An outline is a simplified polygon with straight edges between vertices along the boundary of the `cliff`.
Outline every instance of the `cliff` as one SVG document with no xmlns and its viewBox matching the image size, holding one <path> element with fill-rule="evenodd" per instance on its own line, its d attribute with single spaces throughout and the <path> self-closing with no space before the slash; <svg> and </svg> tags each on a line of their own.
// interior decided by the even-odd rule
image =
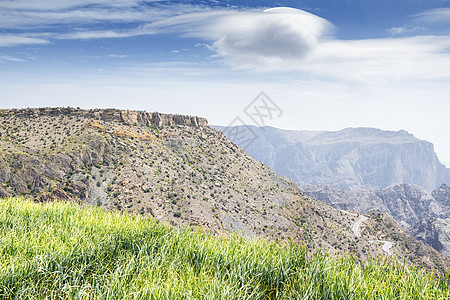
<svg viewBox="0 0 450 300">
<path fill-rule="evenodd" d="M 123 110 L 113 109 L 97 109 L 85 110 L 77 108 L 68 107 L 50 108 L 45 108 L 10 109 L 0 109 L 0 116 L 7 116 L 13 114 L 19 117 L 21 116 L 25 117 L 52 116 L 82 116 L 86 118 L 91 118 L 108 122 L 121 122 L 128 125 L 162 126 L 174 126 L 178 125 L 183 126 L 205 127 L 209 125 L 206 119 L 194 116 L 177 115 L 157 113 L 158 112 L 151 113 L 140 111 Z"/>
<path fill-rule="evenodd" d="M 450 183 L 450 172 L 439 160 L 431 143 L 416 138 L 404 130 L 396 131 L 387 131 L 371 128 L 349 128 L 339 131 L 302 131 L 284 130 L 268 127 L 241 126 L 239 130 L 241 135 L 239 139 L 232 135 L 234 131 L 229 128 L 216 126 L 221 130 L 231 139 L 239 145 L 241 141 L 247 140 L 243 136 L 250 138 L 255 137 L 254 141 L 244 148 L 250 155 L 272 167 L 276 171 L 292 179 L 300 186 L 309 184 L 316 185 L 324 184 L 336 188 L 346 190 L 371 189 L 381 189 L 393 185 L 405 183 L 420 186 L 430 191 L 444 183 Z"/>
</svg>

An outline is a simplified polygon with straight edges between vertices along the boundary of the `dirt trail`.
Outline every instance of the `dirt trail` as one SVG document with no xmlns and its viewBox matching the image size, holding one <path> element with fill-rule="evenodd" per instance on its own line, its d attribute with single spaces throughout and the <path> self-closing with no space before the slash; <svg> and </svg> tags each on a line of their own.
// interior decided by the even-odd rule
<svg viewBox="0 0 450 300">
<path fill-rule="evenodd" d="M 389 255 L 393 254 L 392 253 L 391 254 L 390 249 L 393 245 L 393 243 L 388 241 L 379 241 L 384 243 L 382 249 L 384 251 Z"/>
<path fill-rule="evenodd" d="M 361 215 L 359 219 L 355 222 L 352 229 L 355 236 L 355 237 L 359 237 L 361 236 L 359 232 L 359 228 L 362 222 L 363 222 L 368 219 L 366 218 L 368 217 L 366 217 L 362 215 Z"/>
</svg>

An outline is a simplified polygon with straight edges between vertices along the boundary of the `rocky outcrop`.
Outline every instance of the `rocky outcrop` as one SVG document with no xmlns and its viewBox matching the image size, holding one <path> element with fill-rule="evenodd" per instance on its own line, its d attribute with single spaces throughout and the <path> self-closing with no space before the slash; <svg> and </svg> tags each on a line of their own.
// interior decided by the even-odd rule
<svg viewBox="0 0 450 300">
<path fill-rule="evenodd" d="M 444 184 L 430 193 L 418 186 L 414 186 L 406 184 L 393 186 L 381 190 L 367 191 L 369 190 L 353 191 L 346 191 L 332 188 L 325 186 L 304 186 L 303 191 L 307 194 L 327 203 L 337 208 L 348 210 L 352 210 L 361 213 L 366 213 L 374 209 L 388 214 L 391 216 L 411 234 L 450 258 L 450 187 Z"/>
<path fill-rule="evenodd" d="M 442 184 L 439 188 L 435 189 L 431 194 L 433 198 L 434 199 L 443 207 L 441 208 L 446 208 L 445 214 L 446 214 L 450 215 L 450 211 L 447 210 L 450 209 L 450 186 L 446 185 L 447 184 Z"/>
<path fill-rule="evenodd" d="M 37 200 L 45 201 L 56 199 L 63 199 L 76 198 L 82 200 L 88 199 L 89 191 L 89 181 L 85 179 L 79 180 L 72 175 L 82 173 L 88 168 L 92 168 L 93 165 L 112 165 L 116 160 L 111 148 L 102 137 L 94 136 L 88 141 L 91 147 L 73 150 L 62 153 L 47 153 L 41 156 L 36 156 L 31 153 L 17 151 L 13 153 L 3 153 L 0 158 L 0 197 L 6 197 L 14 195 L 25 195 L 36 196 Z"/>
<path fill-rule="evenodd" d="M 431 143 L 416 138 L 404 130 L 396 131 L 387 131 L 371 128 L 349 128 L 339 131 L 303 131 L 283 130 L 270 127 L 239 126 L 233 128 L 219 127 L 233 142 L 244 147 L 250 155 L 270 166 L 280 173 L 292 179 L 300 186 L 309 184 L 316 185 L 324 185 L 345 190 L 374 189 L 381 189 L 393 185 L 405 183 L 420 186 L 430 191 L 444 183 L 450 183 L 450 172 L 439 160 Z M 253 139 L 252 143 L 246 144 Z"/>
<path fill-rule="evenodd" d="M 174 126 L 178 125 L 183 126 L 206 127 L 208 124 L 206 119 L 194 116 L 174 115 L 170 114 L 150 113 L 139 111 L 108 109 L 103 110 L 92 110 L 92 113 L 95 117 L 107 122 L 118 121 L 125 123 L 127 125 L 132 125 L 134 124 L 152 126 Z"/>
<path fill-rule="evenodd" d="M 83 116 L 88 118 L 92 118 L 108 122 L 121 122 L 127 125 L 132 125 L 161 126 L 183 126 L 204 127 L 208 126 L 207 119 L 195 116 L 175 115 L 172 114 L 150 113 L 142 111 L 122 110 L 114 109 L 97 109 L 85 110 L 77 108 L 67 107 L 47 108 L 8 109 L 4 109 L 0 110 L 0 116 L 14 114 L 20 117 L 21 116 L 35 117 L 43 115 L 54 116 L 62 115 L 65 116 Z"/>
</svg>

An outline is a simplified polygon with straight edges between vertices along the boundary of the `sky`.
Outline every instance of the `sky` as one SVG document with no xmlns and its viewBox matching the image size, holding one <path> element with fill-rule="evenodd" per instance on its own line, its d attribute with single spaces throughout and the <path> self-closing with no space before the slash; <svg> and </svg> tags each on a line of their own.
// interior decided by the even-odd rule
<svg viewBox="0 0 450 300">
<path fill-rule="evenodd" d="M 450 0 L 401 0 L 205 1 L 72 0 L 0 0 L 0 108 L 14 108 L 56 106 L 90 108 L 115 108 L 195 115 L 205 117 L 214 125 L 258 124 L 249 112 L 249 107 L 261 110 L 259 94 L 263 91 L 272 105 L 278 109 L 258 123 L 285 129 L 310 130 L 338 130 L 348 127 L 373 127 L 389 130 L 406 130 L 419 138 L 432 142 L 441 161 L 450 162 Z"/>
</svg>

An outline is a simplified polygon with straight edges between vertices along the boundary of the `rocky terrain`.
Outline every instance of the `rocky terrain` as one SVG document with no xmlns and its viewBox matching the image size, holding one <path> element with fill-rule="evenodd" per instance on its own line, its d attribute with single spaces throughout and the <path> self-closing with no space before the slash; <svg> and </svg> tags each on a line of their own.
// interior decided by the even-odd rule
<svg viewBox="0 0 450 300">
<path fill-rule="evenodd" d="M 352 210 L 361 213 L 366 213 L 374 209 L 388 214 L 414 236 L 423 241 L 445 255 L 450 257 L 450 187 L 444 184 L 430 193 L 418 186 L 414 186 L 406 184 L 402 184 L 379 190 L 369 191 L 365 190 L 355 191 L 347 191 L 330 188 L 326 186 L 304 186 L 303 191 L 307 194 L 314 197 L 339 209 Z"/>
<path fill-rule="evenodd" d="M 361 225 L 362 234 L 359 238 L 351 230 L 359 215 L 343 211 L 304 195 L 293 181 L 274 172 L 271 168 L 256 160 L 226 138 L 223 133 L 208 126 L 207 121 L 197 117 L 119 110 L 86 110 L 71 108 L 44 108 L 40 109 L 0 110 L 0 196 L 25 195 L 39 201 L 75 201 L 114 210 L 149 216 L 174 225 L 192 226 L 217 234 L 241 233 L 249 237 L 270 238 L 286 242 L 305 243 L 311 253 L 320 249 L 332 253 L 351 253 L 360 259 L 389 256 L 376 241 L 381 238 L 396 242 L 391 251 L 402 261 L 441 272 L 450 269 L 450 261 L 433 249 L 414 239 L 388 219 L 370 215 L 368 220 Z M 417 247 L 416 253 L 402 250 Z M 423 259 L 418 260 L 417 253 L 422 255 Z"/>
<path fill-rule="evenodd" d="M 430 191 L 444 183 L 450 184 L 450 170 L 440 163 L 431 143 L 416 138 L 411 134 L 403 130 L 397 132 L 387 131 L 371 128 L 349 128 L 335 132 L 325 131 L 305 131 L 283 130 L 270 127 L 240 126 L 234 128 L 215 126 L 224 132 L 237 145 L 245 147 L 245 151 L 258 160 L 263 162 L 279 173 L 292 179 L 300 186 L 309 184 L 314 185 L 320 185 L 325 184 L 331 187 L 344 190 L 375 189 L 381 189 L 392 185 L 405 183 L 420 186 Z"/>
</svg>

